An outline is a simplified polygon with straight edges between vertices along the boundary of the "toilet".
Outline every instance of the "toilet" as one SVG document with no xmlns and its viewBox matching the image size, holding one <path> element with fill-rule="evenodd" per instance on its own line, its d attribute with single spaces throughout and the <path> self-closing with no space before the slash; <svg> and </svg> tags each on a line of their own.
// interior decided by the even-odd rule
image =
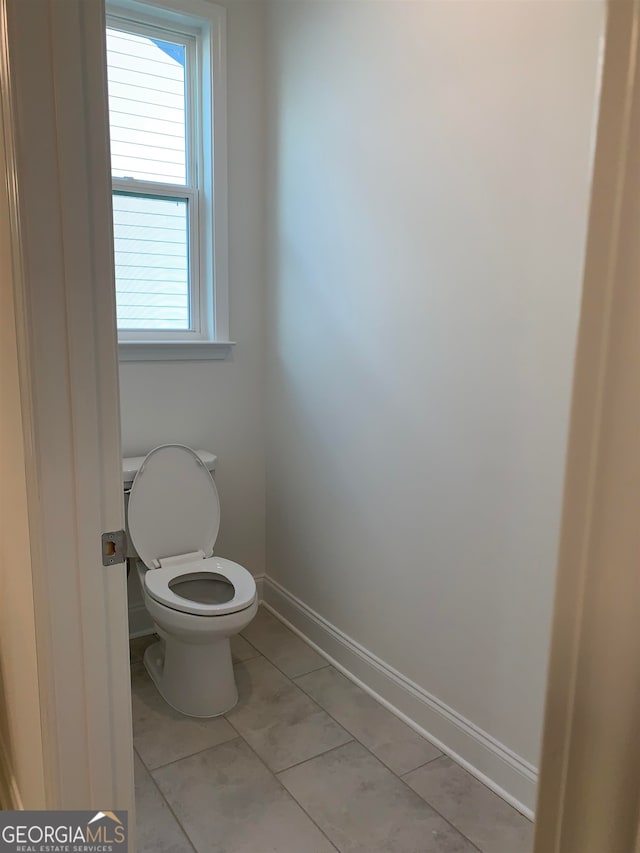
<svg viewBox="0 0 640 853">
<path fill-rule="evenodd" d="M 244 629 L 254 617 L 258 607 L 255 580 L 240 564 L 212 555 L 220 524 L 220 505 L 216 486 L 202 454 L 182 445 L 170 444 L 153 449 L 141 462 L 130 488 L 128 504 L 128 532 L 138 556 L 137 567 L 146 607 L 162 640 L 146 649 L 143 663 L 159 692 L 168 704 L 186 716 L 211 717 L 223 714 L 235 705 L 238 697 L 231 658 L 230 638 Z"/>
</svg>

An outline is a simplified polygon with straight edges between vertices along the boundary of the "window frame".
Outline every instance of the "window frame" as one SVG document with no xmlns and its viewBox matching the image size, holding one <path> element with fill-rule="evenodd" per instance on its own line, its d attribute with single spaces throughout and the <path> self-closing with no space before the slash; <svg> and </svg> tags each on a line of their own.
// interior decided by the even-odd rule
<svg viewBox="0 0 640 853">
<path fill-rule="evenodd" d="M 141 32 L 152 30 L 156 37 L 190 39 L 192 47 L 187 53 L 186 71 L 188 80 L 186 162 L 198 172 L 194 176 L 187 165 L 185 186 L 168 183 L 112 178 L 113 192 L 143 194 L 146 186 L 155 196 L 189 198 L 190 293 L 193 330 L 118 330 L 120 360 L 169 360 L 227 358 L 233 344 L 229 337 L 227 126 L 226 107 L 226 10 L 219 5 L 202 0 L 108 0 L 106 7 L 106 25 Z M 212 133 L 204 133 L 209 126 Z"/>
</svg>

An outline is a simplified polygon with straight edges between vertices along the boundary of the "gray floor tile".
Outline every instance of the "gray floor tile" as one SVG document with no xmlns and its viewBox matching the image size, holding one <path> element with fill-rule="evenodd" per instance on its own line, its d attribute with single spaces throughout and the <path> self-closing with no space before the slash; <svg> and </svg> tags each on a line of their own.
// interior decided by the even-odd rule
<svg viewBox="0 0 640 853">
<path fill-rule="evenodd" d="M 184 853 L 194 850 L 157 788 L 154 782 L 138 756 L 134 754 L 135 789 L 137 825 L 137 853 Z"/>
<path fill-rule="evenodd" d="M 346 853 L 531 853 L 533 825 L 341 674 L 262 608 L 245 637 L 233 637 L 232 650 L 241 700 L 226 719 L 198 720 L 178 714 L 163 701 L 145 671 L 140 658 L 153 636 L 131 641 L 134 744 L 172 806 L 168 807 L 141 761 L 136 757 L 136 794 L 140 853 L 189 853 L 194 847 L 200 853 L 329 853 L 336 850 Z M 298 803 L 289 796 L 255 753 L 275 771 Z M 352 734 L 378 758 L 351 740 Z M 294 684 L 282 672 L 297 676 Z M 334 847 L 313 822 L 333 841 Z"/>
<path fill-rule="evenodd" d="M 485 853 L 530 853 L 533 846 L 533 824 L 498 796 L 447 757 L 443 757 L 408 774 L 404 779 L 411 787 L 458 828 Z"/>
<path fill-rule="evenodd" d="M 156 770 L 153 775 L 199 853 L 336 853 L 333 847 L 244 742 L 238 739 Z"/>
<path fill-rule="evenodd" d="M 295 682 L 318 702 L 331 716 L 360 741 L 394 772 L 400 775 L 418 767 L 440 756 L 441 752 L 333 667 L 328 667 L 297 678 Z"/>
<path fill-rule="evenodd" d="M 342 853 L 473 853 L 476 849 L 418 796 L 361 745 L 354 742 L 278 774 L 281 781 Z"/>
<path fill-rule="evenodd" d="M 141 667 L 132 671 L 132 707 L 134 744 L 145 765 L 151 769 L 231 739 L 236 737 L 236 733 L 224 717 L 208 719 L 198 719 L 184 716 L 171 708 L 160 695 L 145 670 Z"/>
<path fill-rule="evenodd" d="M 130 659 L 131 663 L 141 662 L 145 651 L 148 646 L 158 641 L 159 638 L 157 634 L 153 633 L 154 634 L 147 635 L 130 640 Z"/>
<path fill-rule="evenodd" d="M 308 645 L 287 628 L 261 605 L 255 618 L 243 632 L 243 636 L 257 649 L 286 674 L 291 677 L 303 674 L 327 665 L 326 660 L 317 653 Z"/>
<path fill-rule="evenodd" d="M 260 652 L 254 648 L 251 644 L 240 635 L 232 636 L 230 641 L 232 657 L 233 661 L 236 662 L 247 660 L 259 656 Z"/>
<path fill-rule="evenodd" d="M 351 736 L 334 721 L 303 692 L 264 658 L 260 657 L 236 665 L 235 671 L 239 694 L 239 703 L 226 716 L 237 730 L 273 770 L 281 770 L 351 740 Z"/>
</svg>

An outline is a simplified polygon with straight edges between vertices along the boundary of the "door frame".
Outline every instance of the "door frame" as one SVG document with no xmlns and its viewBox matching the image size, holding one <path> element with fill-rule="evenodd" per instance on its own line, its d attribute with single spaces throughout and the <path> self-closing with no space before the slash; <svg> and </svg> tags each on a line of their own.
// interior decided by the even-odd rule
<svg viewBox="0 0 640 853">
<path fill-rule="evenodd" d="M 0 0 L 0 103 L 5 140 L 10 210 L 17 340 L 24 439 L 46 806 L 50 808 L 127 809 L 134 851 L 133 751 L 129 672 L 126 573 L 124 565 L 102 566 L 101 533 L 123 528 L 118 370 L 109 168 L 104 5 L 100 0 L 39 0 L 37 12 L 21 0 Z"/>
<path fill-rule="evenodd" d="M 640 809 L 640 751 L 637 747 L 640 718 L 640 158 L 640 7 L 637 0 L 609 0 L 580 326 L 575 367 L 562 522 L 537 813 L 536 853 L 596 853 L 636 850 Z"/>
<path fill-rule="evenodd" d="M 0 94 L 10 186 L 16 327 L 20 363 L 46 798 L 49 808 L 129 808 L 133 830 L 133 779 L 125 567 L 102 567 L 100 533 L 123 528 L 120 432 L 104 44 L 103 0 L 39 0 L 37 16 L 23 0 L 0 0 Z M 639 583 L 640 511 L 640 383 L 635 375 L 640 360 L 640 158 L 629 155 L 640 150 L 640 9 L 638 0 L 610 0 L 584 288 L 575 377 L 538 808 L 537 852 L 632 850 L 637 837 L 640 800 L 640 756 L 633 748 L 640 718 L 640 635 L 635 607 Z"/>
</svg>

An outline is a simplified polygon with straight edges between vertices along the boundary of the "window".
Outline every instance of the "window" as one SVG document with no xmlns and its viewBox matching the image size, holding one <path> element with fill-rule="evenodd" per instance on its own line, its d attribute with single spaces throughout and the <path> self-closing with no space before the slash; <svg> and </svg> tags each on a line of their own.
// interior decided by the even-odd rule
<svg viewBox="0 0 640 853">
<path fill-rule="evenodd" d="M 110 130 L 117 318 L 121 357 L 138 359 L 173 357 L 224 357 L 228 341 L 226 186 L 226 142 L 224 76 L 224 10 L 203 0 L 180 0 L 178 12 L 162 0 L 153 5 L 124 1 L 108 5 L 106 40 Z"/>
</svg>

